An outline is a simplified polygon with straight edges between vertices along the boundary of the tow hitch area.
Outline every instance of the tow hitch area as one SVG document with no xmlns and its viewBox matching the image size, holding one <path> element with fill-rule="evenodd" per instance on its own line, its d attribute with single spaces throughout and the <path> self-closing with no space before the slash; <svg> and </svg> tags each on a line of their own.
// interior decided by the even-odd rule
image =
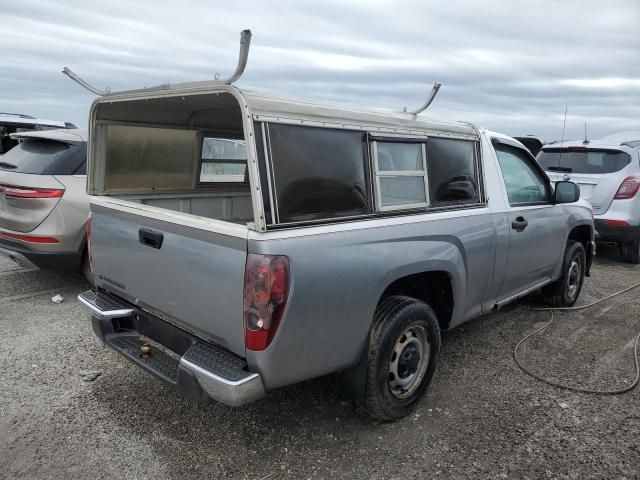
<svg viewBox="0 0 640 480">
<path fill-rule="evenodd" d="M 125 357 L 145 370 L 201 400 L 213 399 L 228 405 L 237 406 L 251 402 L 264 396 L 264 387 L 260 374 L 249 372 L 245 361 L 214 345 L 204 342 L 192 335 L 109 294 L 90 290 L 80 294 L 79 300 L 91 314 L 94 331 L 106 344 Z"/>
</svg>

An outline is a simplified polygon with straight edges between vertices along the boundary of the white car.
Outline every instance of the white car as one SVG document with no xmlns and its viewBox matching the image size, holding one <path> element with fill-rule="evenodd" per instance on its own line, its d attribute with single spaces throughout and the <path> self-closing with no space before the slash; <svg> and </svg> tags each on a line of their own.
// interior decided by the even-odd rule
<svg viewBox="0 0 640 480">
<path fill-rule="evenodd" d="M 586 141 L 568 141 L 545 145 L 537 156 L 537 160 L 541 164 L 552 181 L 569 180 L 579 184 L 581 191 L 581 198 L 588 200 L 593 208 L 597 240 L 620 244 L 623 261 L 636 264 L 640 263 L 640 131 L 613 134 L 598 140 Z"/>
<path fill-rule="evenodd" d="M 5 113 L 0 113 L 0 155 L 2 155 L 18 144 L 18 140 L 11 138 L 11 134 L 31 131 L 61 129 L 77 128 L 74 124 L 67 122 L 41 119 L 31 116 L 23 114 Z"/>
</svg>

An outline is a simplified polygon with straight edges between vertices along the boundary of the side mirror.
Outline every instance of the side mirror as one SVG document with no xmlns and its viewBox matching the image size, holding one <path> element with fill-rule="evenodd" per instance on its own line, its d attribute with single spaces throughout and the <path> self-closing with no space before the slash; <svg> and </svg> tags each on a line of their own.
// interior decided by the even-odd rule
<svg viewBox="0 0 640 480">
<path fill-rule="evenodd" d="M 572 182 L 568 181 L 558 181 L 555 186 L 554 199 L 554 203 L 559 204 L 572 203 L 578 201 L 580 197 L 580 189 L 578 185 Z"/>
</svg>

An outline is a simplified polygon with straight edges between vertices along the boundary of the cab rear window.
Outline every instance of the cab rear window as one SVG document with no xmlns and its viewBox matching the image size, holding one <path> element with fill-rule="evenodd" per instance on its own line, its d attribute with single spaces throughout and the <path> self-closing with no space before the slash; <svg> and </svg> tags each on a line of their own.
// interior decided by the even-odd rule
<svg viewBox="0 0 640 480">
<path fill-rule="evenodd" d="M 0 169 L 19 173 L 53 175 L 68 175 L 79 174 L 84 167 L 86 159 L 86 153 L 83 145 L 65 143 L 56 141 L 36 139 L 28 139 L 21 142 L 8 152 L 0 157 Z"/>
<path fill-rule="evenodd" d="M 566 148 L 562 149 L 558 148 L 544 149 L 537 155 L 537 160 L 546 171 L 589 174 L 604 174 L 617 172 L 627 166 L 631 161 L 630 156 L 626 153 L 621 151 L 604 149 L 590 149 L 580 148 Z"/>
</svg>

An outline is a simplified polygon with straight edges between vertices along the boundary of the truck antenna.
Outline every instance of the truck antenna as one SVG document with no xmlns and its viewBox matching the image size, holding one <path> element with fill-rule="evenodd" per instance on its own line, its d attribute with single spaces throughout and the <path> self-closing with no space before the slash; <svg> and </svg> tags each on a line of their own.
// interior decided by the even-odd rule
<svg viewBox="0 0 640 480">
<path fill-rule="evenodd" d="M 560 167 L 561 165 L 562 151 L 565 134 L 566 122 L 568 107 L 569 106 L 565 106 L 564 118 L 563 125 L 561 140 L 560 147 L 560 153 L 558 161 L 558 166 Z"/>
<path fill-rule="evenodd" d="M 583 143 L 584 144 L 588 144 L 589 142 L 587 132 L 587 124 L 585 121 L 584 127 L 585 133 L 585 137 Z"/>
</svg>

